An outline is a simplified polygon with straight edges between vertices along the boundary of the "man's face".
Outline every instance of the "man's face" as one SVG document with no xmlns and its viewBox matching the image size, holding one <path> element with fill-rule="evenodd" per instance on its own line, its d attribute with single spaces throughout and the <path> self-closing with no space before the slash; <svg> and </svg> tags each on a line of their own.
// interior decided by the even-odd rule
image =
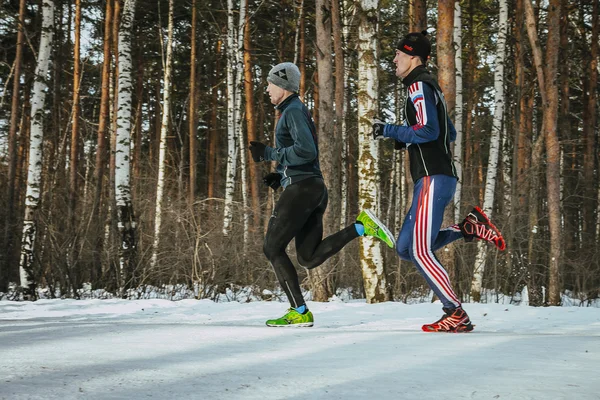
<svg viewBox="0 0 600 400">
<path fill-rule="evenodd" d="M 411 56 L 399 50 L 396 50 L 396 55 L 393 61 L 396 65 L 396 70 L 395 72 L 397 76 L 403 78 L 407 76 L 417 64 L 415 60 L 418 57 L 414 56 Z"/>
<path fill-rule="evenodd" d="M 288 92 L 285 90 L 277 86 L 270 82 L 268 84 L 267 91 L 270 97 L 271 102 L 273 105 L 277 105 L 281 103 L 285 97 Z"/>
</svg>

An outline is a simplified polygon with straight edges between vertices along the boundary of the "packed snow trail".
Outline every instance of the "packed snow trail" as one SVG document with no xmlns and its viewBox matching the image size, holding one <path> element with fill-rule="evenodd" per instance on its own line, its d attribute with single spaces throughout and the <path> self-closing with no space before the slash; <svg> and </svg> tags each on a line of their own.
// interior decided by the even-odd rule
<svg viewBox="0 0 600 400">
<path fill-rule="evenodd" d="M 494 304 L 463 304 L 476 326 L 474 332 L 461 334 L 423 333 L 420 326 L 442 316 L 441 304 L 415 304 L 389 303 L 369 305 L 362 302 L 307 303 L 315 316 L 314 328 L 267 328 L 264 321 L 284 313 L 286 304 L 273 302 L 228 303 L 188 300 L 173 302 L 165 300 L 43 300 L 33 303 L 0 302 L 0 399 L 299 399 L 554 399 L 600 399 L 597 367 L 600 363 L 600 308 L 564 307 L 540 308 Z"/>
</svg>

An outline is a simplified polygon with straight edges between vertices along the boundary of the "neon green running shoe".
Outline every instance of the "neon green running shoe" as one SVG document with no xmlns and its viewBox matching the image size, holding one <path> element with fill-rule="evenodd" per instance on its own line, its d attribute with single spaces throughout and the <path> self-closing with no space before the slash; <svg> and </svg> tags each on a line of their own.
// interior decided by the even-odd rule
<svg viewBox="0 0 600 400">
<path fill-rule="evenodd" d="M 266 325 L 272 327 L 312 327 L 314 320 L 311 311 L 307 311 L 305 314 L 301 314 L 291 307 L 286 314 L 280 318 L 266 321 Z"/>
<path fill-rule="evenodd" d="M 359 215 L 356 220 L 361 223 L 362 223 L 365 229 L 365 235 L 376 237 L 383 241 L 391 248 L 395 247 L 394 237 L 390 230 L 377 218 L 371 210 L 367 209 L 362 211 Z"/>
</svg>

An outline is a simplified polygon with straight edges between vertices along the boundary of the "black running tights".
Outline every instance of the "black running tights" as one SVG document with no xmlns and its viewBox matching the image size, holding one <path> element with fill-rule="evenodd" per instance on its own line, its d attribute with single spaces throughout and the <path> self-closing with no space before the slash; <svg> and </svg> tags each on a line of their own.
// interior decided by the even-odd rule
<svg viewBox="0 0 600 400">
<path fill-rule="evenodd" d="M 298 263 L 307 269 L 311 269 L 320 265 L 330 257 L 340 251 L 345 245 L 358 236 L 354 223 L 323 240 L 323 215 L 327 207 L 328 197 L 326 186 L 321 178 L 316 177 L 303 180 L 297 183 L 290 185 L 284 190 L 275 206 L 269 222 L 267 233 L 264 242 L 264 252 L 274 269 L 278 279 L 289 300 L 292 307 L 297 308 L 305 303 L 300 288 L 298 276 L 294 266 L 285 251 L 288 244 L 295 238 Z"/>
</svg>

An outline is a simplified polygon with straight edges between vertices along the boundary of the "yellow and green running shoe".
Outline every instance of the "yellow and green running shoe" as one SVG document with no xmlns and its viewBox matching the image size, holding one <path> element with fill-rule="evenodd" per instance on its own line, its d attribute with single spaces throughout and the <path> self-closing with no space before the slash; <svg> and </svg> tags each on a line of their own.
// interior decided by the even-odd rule
<svg viewBox="0 0 600 400">
<path fill-rule="evenodd" d="M 277 319 L 267 320 L 265 325 L 272 327 L 312 327 L 314 322 L 313 316 L 310 310 L 303 314 L 299 314 L 294 308 L 289 308 L 287 313 L 283 316 Z"/>
<path fill-rule="evenodd" d="M 364 227 L 365 231 L 365 235 L 376 237 L 381 240 L 385 242 L 390 248 L 394 248 L 395 244 L 393 235 L 389 229 L 377 218 L 371 210 L 367 209 L 362 211 L 359 215 L 356 220 L 361 223 Z"/>
</svg>

